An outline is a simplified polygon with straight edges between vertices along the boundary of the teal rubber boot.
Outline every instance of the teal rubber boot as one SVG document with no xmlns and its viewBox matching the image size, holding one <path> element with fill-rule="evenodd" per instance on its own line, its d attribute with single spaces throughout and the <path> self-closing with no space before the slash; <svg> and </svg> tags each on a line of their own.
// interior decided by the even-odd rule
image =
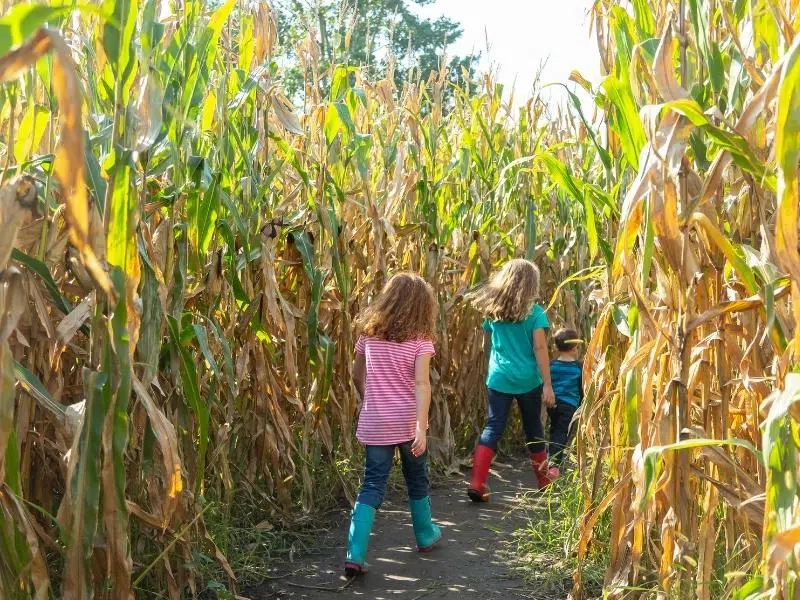
<svg viewBox="0 0 800 600">
<path fill-rule="evenodd" d="M 410 508 L 414 532 L 419 552 L 427 552 L 433 549 L 442 536 L 440 528 L 432 522 L 430 496 L 424 498 L 415 500 L 410 500 Z"/>
<path fill-rule="evenodd" d="M 350 577 L 367 573 L 368 566 L 365 560 L 371 531 L 373 526 L 376 510 L 372 507 L 362 503 L 356 502 L 351 514 L 351 520 L 348 538 L 347 554 L 345 564 L 345 574 Z"/>
</svg>

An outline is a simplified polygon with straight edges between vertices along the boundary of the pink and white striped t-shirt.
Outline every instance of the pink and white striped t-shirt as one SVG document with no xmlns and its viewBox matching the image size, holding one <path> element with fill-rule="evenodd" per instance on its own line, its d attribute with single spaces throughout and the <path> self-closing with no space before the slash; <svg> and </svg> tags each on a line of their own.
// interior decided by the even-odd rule
<svg viewBox="0 0 800 600">
<path fill-rule="evenodd" d="M 403 342 L 396 342 L 361 336 L 356 345 L 356 352 L 366 356 L 366 379 L 363 404 L 359 418 L 356 437 L 363 445 L 387 445 L 404 443 L 414 439 L 416 427 L 415 368 L 416 358 L 423 355 L 435 355 L 435 350 L 431 341 L 423 339 L 416 339 Z"/>
</svg>

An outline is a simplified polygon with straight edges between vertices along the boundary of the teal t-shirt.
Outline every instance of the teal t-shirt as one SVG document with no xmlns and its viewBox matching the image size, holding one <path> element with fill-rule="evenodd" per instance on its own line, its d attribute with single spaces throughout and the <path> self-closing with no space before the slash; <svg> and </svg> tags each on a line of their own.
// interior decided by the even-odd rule
<svg viewBox="0 0 800 600">
<path fill-rule="evenodd" d="M 484 321 L 482 326 L 485 331 L 491 333 L 491 350 L 486 384 L 488 388 L 502 393 L 513 394 L 527 393 L 542 384 L 542 379 L 533 350 L 533 333 L 535 329 L 549 329 L 549 323 L 544 309 L 536 303 L 527 318 L 522 322 Z"/>
</svg>

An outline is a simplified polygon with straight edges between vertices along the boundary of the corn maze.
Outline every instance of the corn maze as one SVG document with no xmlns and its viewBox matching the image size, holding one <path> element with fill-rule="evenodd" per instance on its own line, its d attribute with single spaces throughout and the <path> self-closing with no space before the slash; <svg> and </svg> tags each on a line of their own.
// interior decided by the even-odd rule
<svg viewBox="0 0 800 600">
<path fill-rule="evenodd" d="M 202 583 L 191 554 L 198 547 L 216 561 L 233 593 L 241 583 L 205 524 L 209 506 L 249 506 L 259 522 L 290 528 L 332 497 L 352 493 L 341 466 L 357 451 L 352 431 L 358 403 L 349 376 L 354 344 L 353 319 L 394 271 L 413 269 L 433 284 L 440 304 L 429 439 L 433 460 L 451 466 L 470 451 L 483 417 L 481 317 L 462 300 L 494 267 L 517 255 L 537 261 L 552 322 L 572 324 L 591 336 L 583 371 L 588 386 L 576 446 L 585 508 L 577 551 L 579 561 L 606 547 L 608 598 L 796 598 L 798 591 L 798 362 L 800 355 L 800 271 L 797 168 L 800 149 L 800 9 L 796 0 L 596 0 L 591 12 L 605 78 L 596 88 L 575 71 L 558 107 L 534 95 L 512 105 L 489 74 L 452 84 L 445 69 L 424 77 L 412 70 L 398 88 L 391 67 L 383 79 L 369 82 L 357 65 L 320 66 L 320 50 L 312 34 L 296 49 L 304 79 L 302 107 L 288 98 L 274 54 L 279 43 L 275 18 L 267 3 L 182 1 L 176 15 L 164 16 L 160 0 L 107 0 L 97 5 L 5 3 L 0 21 L 0 491 L 0 589 L 4 598 L 132 598 L 145 589 L 162 589 L 172 599 L 198 593 Z M 610 540 L 594 539 L 599 519 L 610 519 Z M 574 598 L 584 596 L 580 568 L 574 574 Z M 593 102 L 580 101 L 574 87 L 581 86 Z"/>
</svg>

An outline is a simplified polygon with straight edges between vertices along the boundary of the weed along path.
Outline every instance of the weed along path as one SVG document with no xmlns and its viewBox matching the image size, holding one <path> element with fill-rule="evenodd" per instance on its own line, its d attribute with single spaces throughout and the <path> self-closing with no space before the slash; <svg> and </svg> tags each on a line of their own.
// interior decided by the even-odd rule
<svg viewBox="0 0 800 600">
<path fill-rule="evenodd" d="M 254 599 L 314 600 L 337 598 L 372 600 L 405 600 L 473 598 L 482 600 L 532 598 L 530 587 L 512 573 L 506 555 L 515 530 L 525 522 L 526 515 L 519 500 L 521 495 L 536 489 L 535 477 L 529 467 L 519 460 L 493 465 L 491 480 L 492 498 L 490 503 L 474 504 L 465 496 L 466 474 L 437 482 L 431 492 L 434 518 L 442 528 L 444 538 L 433 552 L 423 554 L 417 553 L 404 491 L 390 490 L 376 518 L 367 559 L 371 571 L 365 575 L 349 581 L 342 573 L 350 510 L 342 507 L 328 533 L 322 536 L 312 554 L 276 568 L 276 574 L 287 573 L 291 575 L 270 581 L 246 595 Z"/>
</svg>

